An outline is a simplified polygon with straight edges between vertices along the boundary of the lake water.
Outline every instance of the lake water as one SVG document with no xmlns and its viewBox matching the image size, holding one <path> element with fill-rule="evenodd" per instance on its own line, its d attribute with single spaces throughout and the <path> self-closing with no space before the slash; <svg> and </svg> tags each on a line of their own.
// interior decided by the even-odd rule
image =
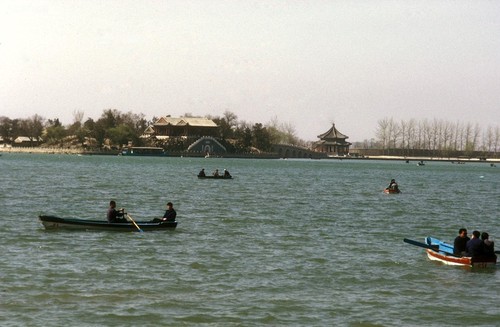
<svg viewBox="0 0 500 327">
<path fill-rule="evenodd" d="M 211 158 L 152 158 L 101 156 L 3 154 L 0 158 L 1 193 L 0 326 L 397 326 L 500 326 L 500 269 L 475 269 L 446 266 L 428 260 L 423 249 L 403 243 L 405 237 L 421 241 L 429 235 L 451 242 L 461 227 L 486 231 L 500 242 L 500 169 L 479 163 L 460 165 L 442 162 L 428 162 L 424 167 L 397 161 L 316 160 L 262 160 Z M 173 201 L 179 223 L 176 230 L 159 232 L 45 231 L 36 217 L 40 214 L 91 219 L 104 218 L 111 198 L 138 220 L 149 219 L 163 215 L 166 201 Z M 227 168 L 235 178 L 231 180 L 197 180 L 196 175 L 202 167 L 208 171 Z M 403 194 L 386 196 L 382 191 L 392 178 L 397 179 Z"/>
</svg>

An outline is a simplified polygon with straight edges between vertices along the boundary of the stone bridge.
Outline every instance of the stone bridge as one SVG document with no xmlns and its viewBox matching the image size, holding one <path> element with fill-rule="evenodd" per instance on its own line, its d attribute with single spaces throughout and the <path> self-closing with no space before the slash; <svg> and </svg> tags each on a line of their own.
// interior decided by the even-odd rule
<svg viewBox="0 0 500 327">
<path fill-rule="evenodd" d="M 305 158 L 314 159 L 327 158 L 326 153 L 316 152 L 304 147 L 282 144 L 272 144 L 272 152 L 277 153 L 280 158 Z"/>
</svg>

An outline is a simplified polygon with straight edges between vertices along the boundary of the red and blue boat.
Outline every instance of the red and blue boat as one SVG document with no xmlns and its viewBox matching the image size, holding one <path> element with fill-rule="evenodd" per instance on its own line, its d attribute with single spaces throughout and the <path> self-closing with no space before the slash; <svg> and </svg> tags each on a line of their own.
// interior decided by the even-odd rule
<svg viewBox="0 0 500 327">
<path fill-rule="evenodd" d="M 457 266 L 480 267 L 495 267 L 497 262 L 497 255 L 482 257 L 484 256 L 477 257 L 459 256 L 454 254 L 453 250 L 454 246 L 433 237 L 426 237 L 424 243 L 405 238 L 404 241 L 409 244 L 421 247 L 426 249 L 426 253 L 429 259 L 433 261 L 438 261 L 444 264 Z"/>
</svg>

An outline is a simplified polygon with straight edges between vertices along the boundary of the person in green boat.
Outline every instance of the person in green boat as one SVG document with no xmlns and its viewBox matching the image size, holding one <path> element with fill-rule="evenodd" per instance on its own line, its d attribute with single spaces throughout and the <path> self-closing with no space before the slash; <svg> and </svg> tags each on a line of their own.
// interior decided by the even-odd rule
<svg viewBox="0 0 500 327">
<path fill-rule="evenodd" d="M 167 209 L 164 214 L 162 218 L 155 218 L 154 217 L 153 222 L 172 222 L 176 220 L 176 212 L 173 206 L 172 202 L 168 202 L 167 205 Z"/>
<path fill-rule="evenodd" d="M 113 199 L 112 201 L 111 199 L 109 208 L 107 212 L 107 219 L 109 223 L 126 223 L 127 221 L 124 217 L 124 209 L 122 208 L 118 210 L 116 210 L 116 203 Z"/>
</svg>

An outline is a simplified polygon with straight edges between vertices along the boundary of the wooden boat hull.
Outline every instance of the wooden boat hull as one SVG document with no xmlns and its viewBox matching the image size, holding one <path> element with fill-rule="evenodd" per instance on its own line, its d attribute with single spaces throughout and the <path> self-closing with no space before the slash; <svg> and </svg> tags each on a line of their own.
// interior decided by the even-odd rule
<svg viewBox="0 0 500 327">
<path fill-rule="evenodd" d="M 107 221 L 99 220 L 91 220 L 67 218 L 61 218 L 53 216 L 41 215 L 40 214 L 39 219 L 43 226 L 48 230 L 58 229 L 75 230 L 98 230 L 121 231 L 131 232 L 132 231 L 138 231 L 136 227 L 131 222 L 125 223 L 108 223 Z M 176 228 L 178 222 L 156 222 L 136 221 L 137 225 L 144 231 L 167 230 L 171 230 Z"/>
<path fill-rule="evenodd" d="M 480 267 L 494 267 L 496 264 L 496 257 L 488 258 L 459 257 L 446 254 L 442 252 L 438 252 L 430 249 L 426 249 L 427 255 L 430 260 L 437 261 L 441 262 L 447 265 L 461 266 Z"/>
<path fill-rule="evenodd" d="M 211 176 L 196 176 L 200 179 L 232 179 L 232 176 L 227 177 L 223 176 L 213 176 L 209 175 Z"/>
<path fill-rule="evenodd" d="M 386 189 L 384 189 L 384 193 L 389 194 L 397 194 L 402 193 L 398 190 Z"/>
</svg>

